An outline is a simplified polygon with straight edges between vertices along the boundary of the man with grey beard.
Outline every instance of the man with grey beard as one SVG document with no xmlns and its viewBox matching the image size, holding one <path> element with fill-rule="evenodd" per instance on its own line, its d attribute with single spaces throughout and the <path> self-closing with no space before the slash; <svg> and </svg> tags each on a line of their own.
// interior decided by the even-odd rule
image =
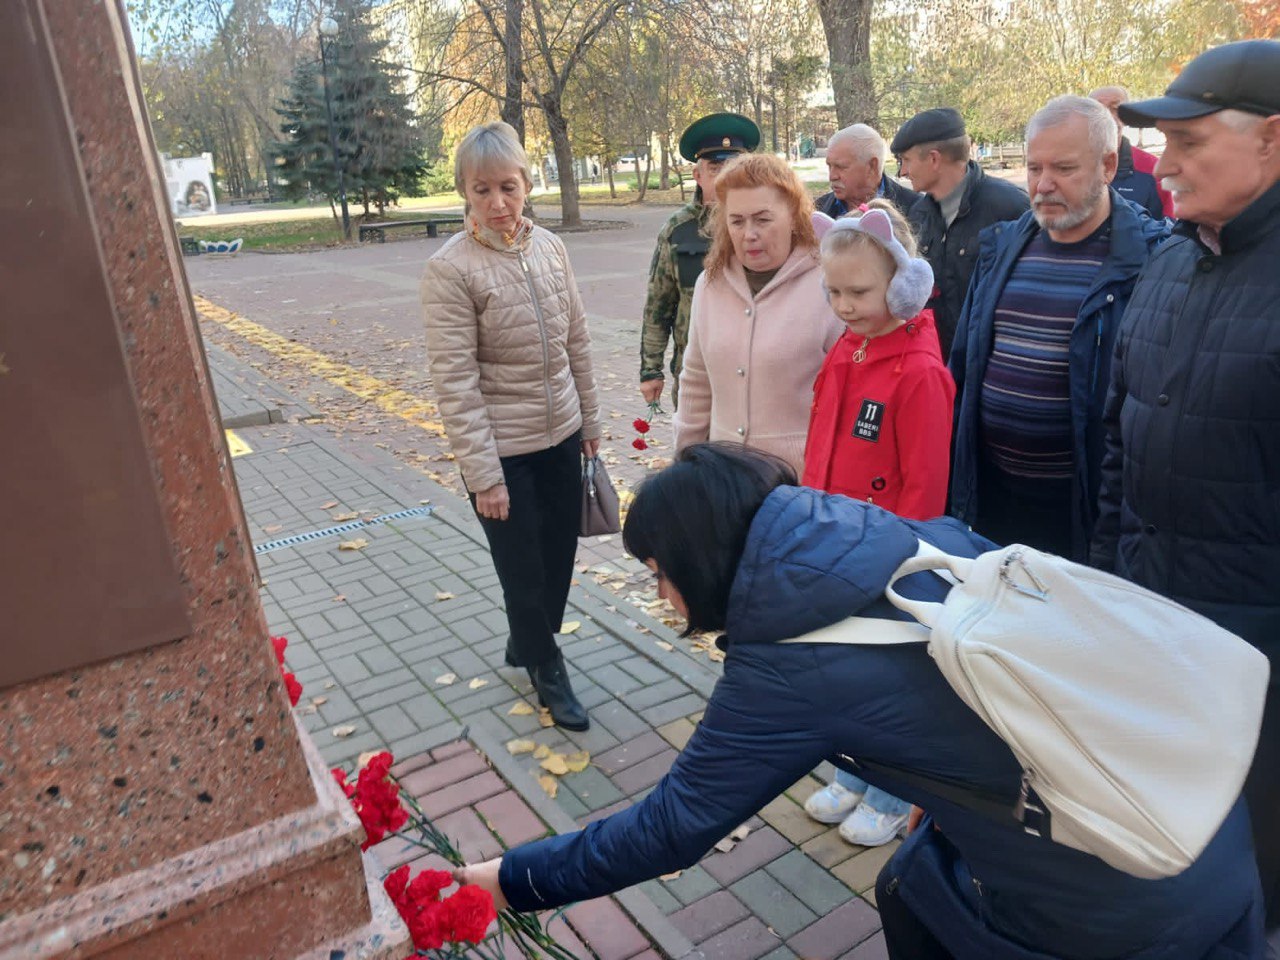
<svg viewBox="0 0 1280 960">
<path fill-rule="evenodd" d="M 1033 207 L 1017 221 L 997 224 L 983 232 L 977 265 L 960 318 L 949 364 L 957 385 L 950 512 L 996 543 L 1019 542 L 1078 560 L 1085 559 L 1094 523 L 1102 454 L 1101 422 L 1113 343 L 1136 278 L 1154 248 L 1169 235 L 1166 223 L 1154 220 L 1109 187 L 1117 166 L 1118 131 L 1106 107 L 1085 97 L 1065 96 L 1052 99 L 1027 124 L 1028 189 Z"/>
</svg>

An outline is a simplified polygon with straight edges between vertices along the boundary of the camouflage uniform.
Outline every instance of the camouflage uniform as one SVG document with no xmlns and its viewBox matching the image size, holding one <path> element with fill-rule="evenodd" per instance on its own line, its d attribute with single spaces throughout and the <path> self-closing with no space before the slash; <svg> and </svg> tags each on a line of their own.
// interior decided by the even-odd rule
<svg viewBox="0 0 1280 960">
<path fill-rule="evenodd" d="M 710 209 L 696 197 L 672 215 L 659 233 L 651 267 L 647 297 L 643 315 L 641 355 L 641 382 L 664 378 L 664 362 L 668 340 L 674 341 L 670 369 L 673 376 L 671 395 L 673 409 L 678 405 L 678 383 L 684 351 L 688 341 L 692 297 L 695 283 L 702 270 L 704 257 L 710 246 L 710 240 L 705 234 Z"/>
</svg>

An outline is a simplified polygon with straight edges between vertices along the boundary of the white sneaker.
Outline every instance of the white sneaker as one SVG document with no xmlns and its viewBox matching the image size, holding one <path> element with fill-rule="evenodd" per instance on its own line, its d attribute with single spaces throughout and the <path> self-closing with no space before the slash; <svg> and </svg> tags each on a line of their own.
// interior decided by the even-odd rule
<svg viewBox="0 0 1280 960">
<path fill-rule="evenodd" d="M 841 823 L 839 829 L 840 836 L 849 843 L 866 847 L 874 847 L 886 844 L 905 831 L 909 814 L 883 814 L 863 802 Z"/>
<path fill-rule="evenodd" d="M 858 806 L 864 796 L 864 792 L 853 792 L 835 781 L 824 788 L 813 793 L 805 802 L 804 809 L 809 816 L 818 822 L 826 824 L 835 824 L 844 821 Z"/>
</svg>

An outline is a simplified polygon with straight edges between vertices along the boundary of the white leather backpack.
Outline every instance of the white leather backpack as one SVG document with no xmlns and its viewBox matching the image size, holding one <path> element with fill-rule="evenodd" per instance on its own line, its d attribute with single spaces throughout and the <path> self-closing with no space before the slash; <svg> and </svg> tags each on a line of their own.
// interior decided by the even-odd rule
<svg viewBox="0 0 1280 960">
<path fill-rule="evenodd" d="M 1269 674 L 1268 659 L 1248 643 L 1180 605 L 1119 578 L 1022 545 L 1013 545 L 969 559 L 947 555 L 922 542 L 920 552 L 899 566 L 886 589 L 887 598 L 919 623 L 853 618 L 788 641 L 863 644 L 928 643 L 929 652 L 955 691 L 1012 750 L 1023 769 L 1022 796 L 1012 814 L 1025 829 L 1095 856 L 1134 877 L 1157 878 L 1176 875 L 1198 858 L 1238 799 L 1256 747 Z M 955 583 L 942 604 L 903 598 L 893 587 L 903 577 L 931 569 Z"/>
</svg>

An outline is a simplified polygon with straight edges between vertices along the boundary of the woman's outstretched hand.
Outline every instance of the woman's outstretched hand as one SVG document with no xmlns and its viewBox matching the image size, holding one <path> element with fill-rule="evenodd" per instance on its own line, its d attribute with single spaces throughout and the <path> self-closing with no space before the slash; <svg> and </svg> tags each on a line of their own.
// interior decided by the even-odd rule
<svg viewBox="0 0 1280 960">
<path fill-rule="evenodd" d="M 477 493 L 475 507 L 480 516 L 490 519 L 504 521 L 509 518 L 510 503 L 508 491 L 505 484 L 498 484 L 488 489 Z"/>
<path fill-rule="evenodd" d="M 456 868 L 453 872 L 454 879 L 459 885 L 473 884 L 491 893 L 496 910 L 501 911 L 509 906 L 499 884 L 499 870 L 502 858 L 496 858 L 482 863 Z"/>
</svg>

